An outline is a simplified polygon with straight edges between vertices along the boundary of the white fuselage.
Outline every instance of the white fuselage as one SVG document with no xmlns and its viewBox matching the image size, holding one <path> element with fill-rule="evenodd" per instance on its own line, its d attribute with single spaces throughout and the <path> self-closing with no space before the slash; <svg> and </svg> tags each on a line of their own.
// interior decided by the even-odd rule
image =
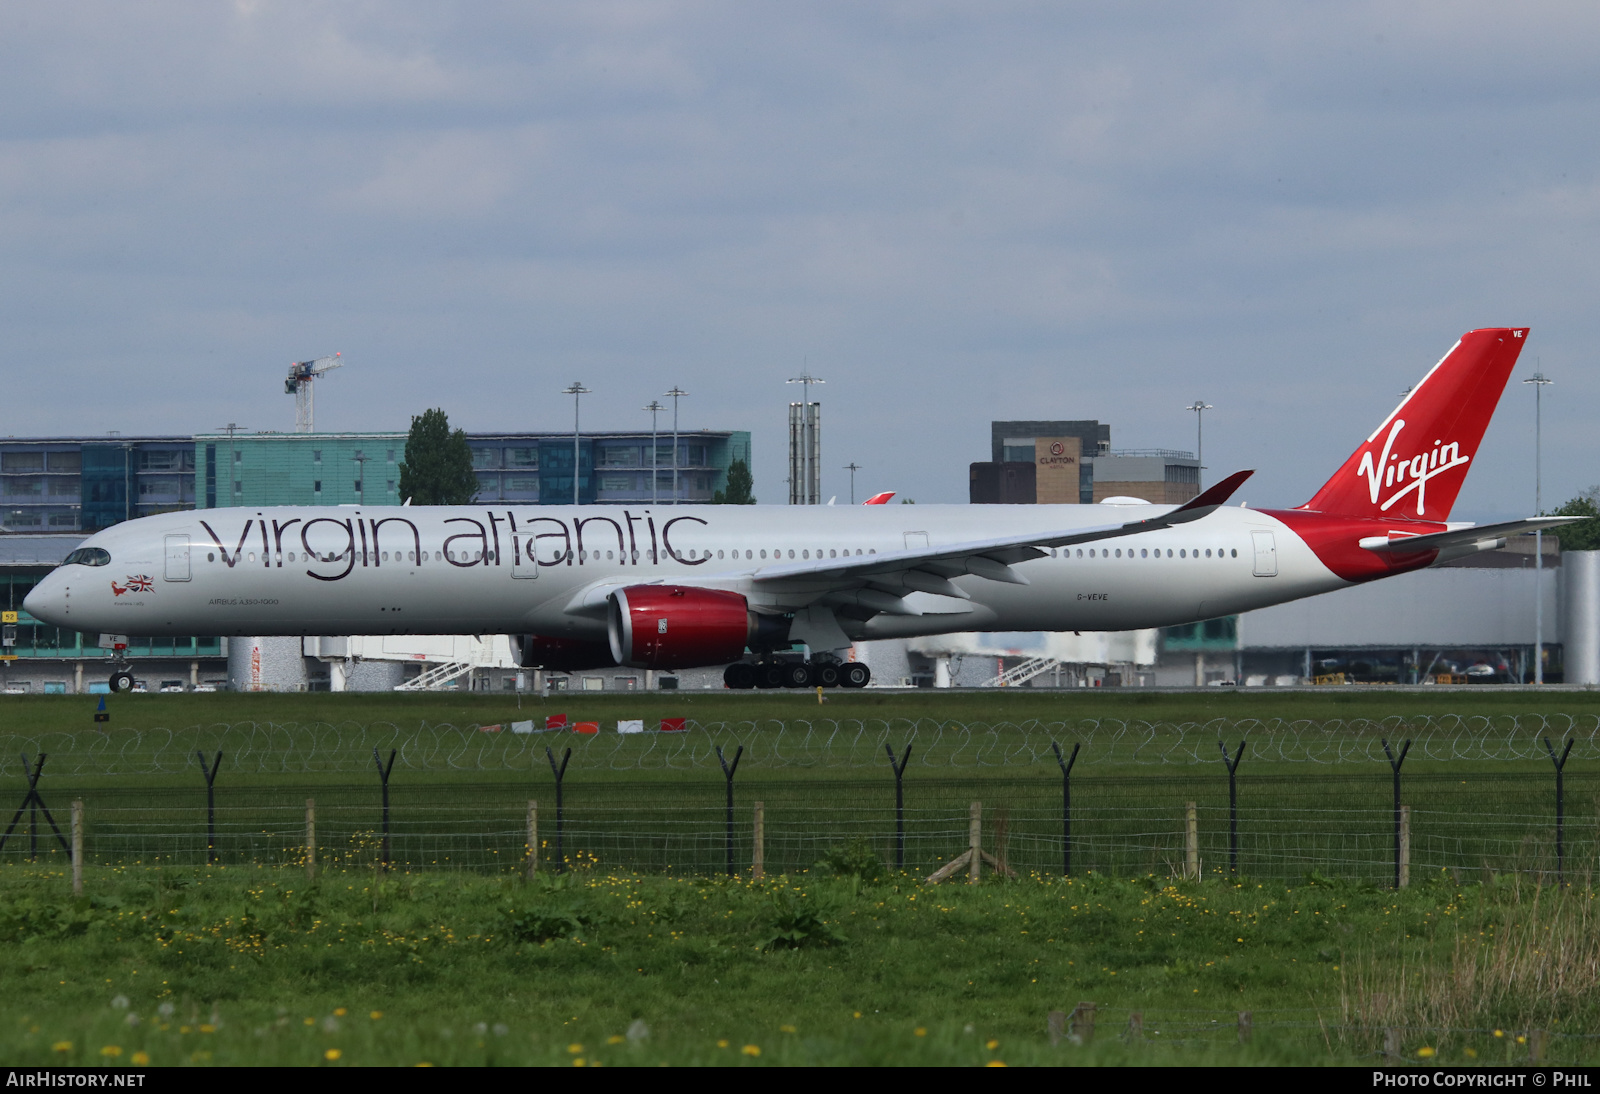
<svg viewBox="0 0 1600 1094">
<path fill-rule="evenodd" d="M 773 567 L 811 559 L 880 554 L 994 536 L 1055 532 L 1162 514 L 1172 507 L 1099 505 L 778 507 L 692 506 L 656 508 L 538 506 L 231 508 L 182 512 L 136 519 L 96 534 L 84 543 L 110 553 L 106 566 L 59 566 L 30 594 L 25 607 L 40 619 L 82 631 L 140 636 L 509 633 L 604 639 L 605 614 L 582 608 L 587 589 L 603 586 L 683 582 L 743 592 L 754 610 L 791 610 L 806 597 L 804 578 L 784 583 L 781 597 L 756 578 Z M 1233 506 L 1183 525 L 1056 550 L 1013 567 L 1029 584 L 1009 584 L 967 574 L 952 581 L 972 599 L 913 592 L 904 602 L 918 613 L 839 621 L 852 640 L 979 630 L 1115 630 L 1173 625 L 1257 608 L 1347 586 L 1283 522 L 1262 511 Z M 818 599 L 830 587 L 816 581 Z"/>
</svg>

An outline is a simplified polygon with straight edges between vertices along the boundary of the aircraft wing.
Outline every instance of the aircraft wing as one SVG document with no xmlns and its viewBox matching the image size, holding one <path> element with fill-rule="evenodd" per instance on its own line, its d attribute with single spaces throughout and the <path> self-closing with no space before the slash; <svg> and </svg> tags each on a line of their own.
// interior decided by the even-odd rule
<svg viewBox="0 0 1600 1094">
<path fill-rule="evenodd" d="M 1234 473 L 1188 502 L 1147 519 L 986 539 L 871 555 L 770 565 L 758 569 L 697 575 L 685 583 L 706 587 L 748 590 L 768 609 L 790 610 L 820 601 L 877 612 L 912 615 L 922 614 L 904 602 L 905 596 L 919 592 L 966 601 L 971 597 L 948 579 L 969 574 L 1000 582 L 1027 585 L 1027 578 L 1011 568 L 1014 563 L 1045 556 L 1046 549 L 1111 539 L 1193 522 L 1210 514 L 1223 504 L 1254 471 L 1247 470 Z M 581 615 L 603 615 L 608 596 L 617 589 L 640 582 L 610 579 L 582 588 L 566 603 L 565 612 Z M 654 584 L 675 582 L 657 578 Z"/>
<path fill-rule="evenodd" d="M 1012 564 L 1044 556 L 1045 549 L 1099 541 L 1152 531 L 1201 519 L 1223 504 L 1254 471 L 1238 471 L 1183 505 L 1147 519 L 971 541 L 862 556 L 772 565 L 755 570 L 751 576 L 757 587 L 788 584 L 852 584 L 917 574 L 899 582 L 909 589 L 968 599 L 966 594 L 948 582 L 948 578 L 968 574 L 1012 584 L 1029 584 L 1025 577 L 1011 568 Z"/>
<path fill-rule="evenodd" d="M 1567 516 L 1530 518 L 1485 525 L 1475 525 L 1433 533 L 1415 534 L 1393 531 L 1386 536 L 1365 537 L 1359 540 L 1359 546 L 1367 550 L 1380 553 L 1411 553 L 1493 543 L 1493 547 L 1502 546 L 1506 538 L 1535 532 L 1541 529 L 1555 527 L 1590 518 Z"/>
</svg>

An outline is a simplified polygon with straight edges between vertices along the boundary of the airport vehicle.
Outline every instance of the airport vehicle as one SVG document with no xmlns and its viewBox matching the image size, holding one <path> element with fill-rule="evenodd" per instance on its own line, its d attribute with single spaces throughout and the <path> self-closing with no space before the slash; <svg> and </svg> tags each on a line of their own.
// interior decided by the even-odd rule
<svg viewBox="0 0 1600 1094">
<path fill-rule="evenodd" d="M 1250 610 L 1427 567 L 1572 518 L 1535 518 L 1477 527 L 1447 518 L 1528 332 L 1497 327 L 1466 333 L 1306 504 L 1286 511 L 1223 506 L 1251 472 L 1237 472 L 1181 506 L 1119 500 L 1095 505 L 778 507 L 684 506 L 663 508 L 534 506 L 227 508 L 165 514 L 129 521 L 91 536 L 29 594 L 24 606 L 40 620 L 93 633 L 119 656 L 128 635 L 510 634 L 525 666 L 569 671 L 617 664 L 664 669 L 725 664 L 729 687 L 863 686 L 869 670 L 847 658 L 854 641 L 963 631 L 1110 630 L 1168 626 Z M 120 662 L 111 678 L 114 691 L 131 687 L 132 676 Z"/>
</svg>

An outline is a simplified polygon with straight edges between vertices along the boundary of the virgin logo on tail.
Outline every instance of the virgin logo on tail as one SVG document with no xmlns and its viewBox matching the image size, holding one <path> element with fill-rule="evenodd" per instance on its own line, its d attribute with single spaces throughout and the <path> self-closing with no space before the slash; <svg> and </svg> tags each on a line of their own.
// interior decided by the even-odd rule
<svg viewBox="0 0 1600 1094">
<path fill-rule="evenodd" d="M 1389 430 L 1381 452 L 1375 463 L 1371 447 L 1363 451 L 1356 476 L 1367 479 L 1370 501 L 1375 505 L 1384 491 L 1393 489 L 1378 508 L 1385 513 L 1408 494 L 1415 493 L 1416 516 L 1426 516 L 1426 485 L 1429 480 L 1454 468 L 1468 463 L 1471 457 L 1460 453 L 1459 443 L 1435 440 L 1430 451 L 1408 457 L 1393 453 L 1396 440 L 1406 425 L 1405 419 L 1396 419 Z"/>
</svg>

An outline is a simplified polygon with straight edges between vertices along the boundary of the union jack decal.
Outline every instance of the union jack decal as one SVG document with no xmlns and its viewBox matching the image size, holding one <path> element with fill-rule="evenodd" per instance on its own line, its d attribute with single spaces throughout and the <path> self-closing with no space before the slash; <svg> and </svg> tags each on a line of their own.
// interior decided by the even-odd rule
<svg viewBox="0 0 1600 1094">
<path fill-rule="evenodd" d="M 153 592 L 153 581 L 149 575 L 128 575 L 125 579 L 125 584 L 119 586 L 114 580 L 111 584 L 114 596 L 120 596 L 127 592 L 144 593 Z"/>
</svg>

